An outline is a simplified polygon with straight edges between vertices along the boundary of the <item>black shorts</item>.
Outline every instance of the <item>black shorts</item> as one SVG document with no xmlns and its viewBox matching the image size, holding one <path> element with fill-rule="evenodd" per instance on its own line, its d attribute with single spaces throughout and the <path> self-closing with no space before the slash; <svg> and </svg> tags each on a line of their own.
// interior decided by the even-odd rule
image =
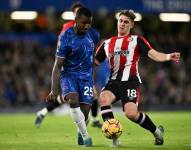
<svg viewBox="0 0 191 150">
<path fill-rule="evenodd" d="M 109 81 L 103 90 L 108 90 L 112 92 L 115 96 L 116 98 L 114 102 L 115 103 L 117 101 L 121 100 L 123 106 L 123 108 L 126 103 L 131 102 L 136 103 L 138 105 L 140 101 L 140 83 L 136 81 L 123 81 L 109 80 Z"/>
</svg>

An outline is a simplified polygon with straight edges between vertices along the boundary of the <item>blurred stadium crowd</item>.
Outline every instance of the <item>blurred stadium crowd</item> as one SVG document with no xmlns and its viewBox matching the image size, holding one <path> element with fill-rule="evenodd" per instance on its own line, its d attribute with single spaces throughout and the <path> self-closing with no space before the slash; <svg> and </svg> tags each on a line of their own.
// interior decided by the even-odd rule
<svg viewBox="0 0 191 150">
<path fill-rule="evenodd" d="M 51 14 L 40 14 L 36 20 L 23 22 L 10 20 L 10 19 L 7 13 L 0 13 L 0 82 L 0 108 L 8 107 L 27 106 L 36 106 L 44 100 L 50 89 L 50 80 L 56 46 L 57 37 L 63 24 L 65 21 L 60 18 L 60 14 L 54 14 L 52 17 Z M 177 50 L 181 52 L 182 57 L 180 63 L 176 64 L 171 62 L 163 63 L 156 63 L 146 58 L 141 58 L 141 66 L 139 66 L 142 75 L 143 87 L 143 96 L 142 105 L 149 108 L 154 107 L 169 108 L 173 107 L 182 108 L 190 108 L 191 104 L 191 47 L 190 43 L 191 33 L 190 23 L 172 23 L 162 22 L 155 16 L 146 15 L 141 22 L 136 22 L 133 33 L 141 35 L 145 37 L 155 49 L 168 53 Z M 115 15 L 111 13 L 106 16 L 102 16 L 98 13 L 94 13 L 94 19 L 93 26 L 97 28 L 103 38 L 108 38 L 116 33 L 116 22 Z"/>
</svg>

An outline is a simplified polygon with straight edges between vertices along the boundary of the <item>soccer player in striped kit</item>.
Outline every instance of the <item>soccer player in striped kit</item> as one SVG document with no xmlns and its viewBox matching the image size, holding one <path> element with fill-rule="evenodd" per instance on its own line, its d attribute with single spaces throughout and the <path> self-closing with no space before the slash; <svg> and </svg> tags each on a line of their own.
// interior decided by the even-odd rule
<svg viewBox="0 0 191 150">
<path fill-rule="evenodd" d="M 153 60 L 159 62 L 172 61 L 179 62 L 180 58 L 180 53 L 176 52 L 171 53 L 167 54 L 159 52 L 151 47 L 147 40 L 143 37 L 136 35 L 131 35 L 130 32 L 134 25 L 135 13 L 131 10 L 124 10 L 119 13 L 118 23 L 117 23 L 118 35 L 104 41 L 103 44 L 98 47 L 96 54 L 96 63 L 100 63 L 107 58 L 109 59 L 110 67 L 110 79 L 105 87 L 101 93 L 99 98 L 99 102 L 101 107 L 101 114 L 104 121 L 110 119 L 114 117 L 111 106 L 113 102 L 114 103 L 119 100 L 121 100 L 125 116 L 132 121 L 138 124 L 145 129 L 149 131 L 154 135 L 155 139 L 155 145 L 163 145 L 164 139 L 163 140 L 164 128 L 161 126 L 156 126 L 152 121 L 147 114 L 138 111 L 138 106 L 140 99 L 140 84 L 142 83 L 138 69 L 138 64 L 140 56 L 147 56 Z M 118 140 L 113 138 L 113 145 L 118 147 Z"/>
</svg>

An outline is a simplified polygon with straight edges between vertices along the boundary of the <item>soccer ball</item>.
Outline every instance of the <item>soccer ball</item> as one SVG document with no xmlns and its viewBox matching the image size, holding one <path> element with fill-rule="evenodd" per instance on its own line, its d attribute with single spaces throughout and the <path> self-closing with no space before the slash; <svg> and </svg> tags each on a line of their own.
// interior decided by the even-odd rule
<svg viewBox="0 0 191 150">
<path fill-rule="evenodd" d="M 107 120 L 103 123 L 102 128 L 102 132 L 106 138 L 110 139 L 115 138 L 119 138 L 122 133 L 122 126 L 120 122 L 118 121 L 120 120 L 114 119 L 110 119 L 108 120 Z"/>
</svg>

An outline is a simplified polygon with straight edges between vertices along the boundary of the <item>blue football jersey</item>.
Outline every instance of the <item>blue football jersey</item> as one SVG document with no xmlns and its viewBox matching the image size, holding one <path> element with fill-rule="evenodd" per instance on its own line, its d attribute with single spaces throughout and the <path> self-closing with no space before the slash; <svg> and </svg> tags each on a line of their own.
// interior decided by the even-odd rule
<svg viewBox="0 0 191 150">
<path fill-rule="evenodd" d="M 77 78 L 90 80 L 92 77 L 93 71 L 93 67 L 94 51 L 100 37 L 98 32 L 92 28 L 89 29 L 85 35 L 81 36 L 77 35 L 74 31 L 73 27 L 71 27 L 60 35 L 56 52 L 56 57 L 59 57 L 64 58 L 64 62 L 63 69 L 61 73 L 61 77 L 71 76 L 75 76 Z"/>
</svg>

